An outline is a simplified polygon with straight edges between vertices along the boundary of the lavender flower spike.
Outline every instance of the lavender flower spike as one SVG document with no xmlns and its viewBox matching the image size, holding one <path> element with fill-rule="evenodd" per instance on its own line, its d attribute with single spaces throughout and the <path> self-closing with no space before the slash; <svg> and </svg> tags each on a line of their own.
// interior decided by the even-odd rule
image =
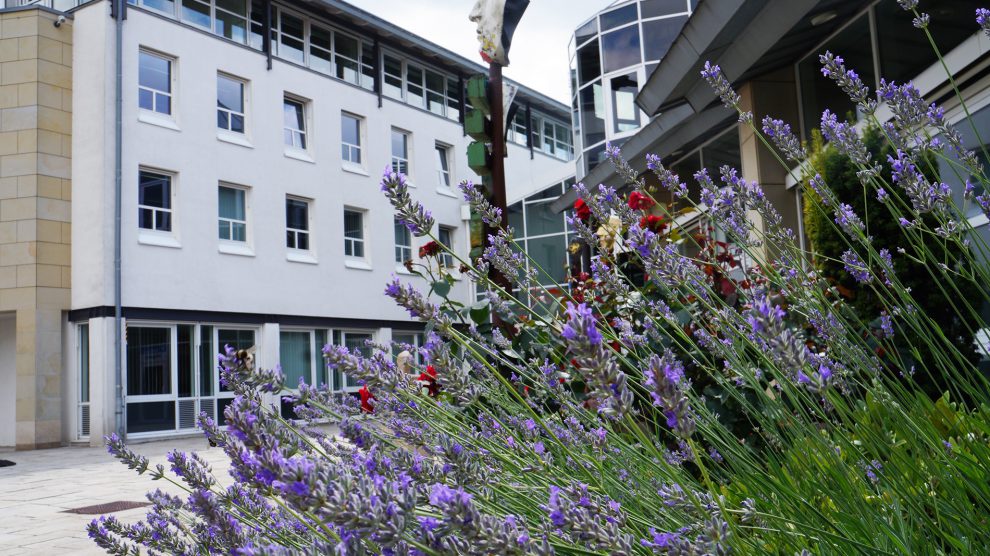
<svg viewBox="0 0 990 556">
<path fill-rule="evenodd" d="M 662 409 L 668 426 L 680 437 L 687 438 L 695 432 L 695 421 L 684 392 L 686 381 L 683 366 L 668 349 L 661 358 L 654 354 L 649 360 L 648 367 L 644 373 L 645 381 L 644 385 L 648 388 L 654 405 Z"/>
<path fill-rule="evenodd" d="M 385 170 L 383 175 L 381 189 L 389 200 L 396 211 L 399 221 L 409 229 L 415 236 L 420 237 L 428 234 L 434 225 L 434 220 L 429 212 L 418 202 L 413 201 L 409 193 L 406 178 L 403 174 L 395 173 L 389 165 Z"/>
<path fill-rule="evenodd" d="M 720 97 L 725 107 L 737 110 L 741 99 L 740 95 L 736 93 L 727 79 L 719 66 L 706 61 L 703 70 L 699 73 L 704 78 Z M 748 112 L 740 112 L 739 120 L 742 122 L 749 122 L 752 118 L 752 113 Z"/>
<path fill-rule="evenodd" d="M 789 124 L 784 123 L 783 120 L 771 118 L 770 116 L 765 116 L 762 122 L 762 130 L 787 157 L 789 159 L 793 161 L 799 161 L 805 159 L 807 154 L 800 141 L 793 133 Z"/>
<path fill-rule="evenodd" d="M 634 396 L 628 384 L 628 377 L 619 367 L 603 342 L 602 335 L 597 329 L 591 308 L 582 303 L 576 304 L 568 302 L 566 311 L 567 319 L 561 334 L 567 344 L 569 352 L 573 354 L 576 366 L 592 389 L 591 395 L 601 401 L 600 412 L 607 416 L 620 418 L 633 409 Z"/>
<path fill-rule="evenodd" d="M 976 10 L 976 21 L 981 28 L 988 37 L 990 37 L 990 9 L 984 8 L 980 8 Z"/>
<path fill-rule="evenodd" d="M 460 182 L 459 186 L 465 199 L 470 205 L 472 210 L 479 214 L 482 220 L 488 225 L 494 228 L 500 227 L 502 218 L 502 211 L 490 203 L 480 188 L 470 181 L 465 180 Z"/>
</svg>

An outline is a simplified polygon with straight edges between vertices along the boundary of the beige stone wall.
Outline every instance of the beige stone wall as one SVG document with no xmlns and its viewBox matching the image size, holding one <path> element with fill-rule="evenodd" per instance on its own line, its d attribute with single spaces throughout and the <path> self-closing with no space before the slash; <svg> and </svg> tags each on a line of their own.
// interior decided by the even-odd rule
<svg viewBox="0 0 990 556">
<path fill-rule="evenodd" d="M 70 303 L 70 208 L 71 196 L 70 173 L 72 81 L 72 19 L 56 28 L 53 24 L 57 16 L 40 8 L 0 13 L 0 311 L 16 311 L 16 445 L 19 450 L 57 445 L 63 440 L 61 406 L 63 385 L 61 320 Z"/>
</svg>

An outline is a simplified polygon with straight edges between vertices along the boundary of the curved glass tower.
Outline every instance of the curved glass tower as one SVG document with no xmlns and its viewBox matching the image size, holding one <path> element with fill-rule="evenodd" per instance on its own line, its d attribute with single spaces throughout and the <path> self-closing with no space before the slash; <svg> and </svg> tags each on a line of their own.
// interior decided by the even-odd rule
<svg viewBox="0 0 990 556">
<path fill-rule="evenodd" d="M 602 161 L 606 142 L 619 145 L 648 121 L 649 116 L 638 109 L 634 101 L 639 90 L 672 44 L 699 0 L 620 0 L 595 15 L 577 28 L 569 44 L 574 140 L 574 147 L 577 154 L 577 173 L 581 177 Z"/>
</svg>

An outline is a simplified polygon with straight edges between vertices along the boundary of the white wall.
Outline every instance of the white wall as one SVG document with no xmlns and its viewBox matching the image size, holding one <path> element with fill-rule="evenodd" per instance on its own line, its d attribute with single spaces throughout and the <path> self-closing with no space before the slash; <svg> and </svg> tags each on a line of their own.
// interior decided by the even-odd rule
<svg viewBox="0 0 990 556">
<path fill-rule="evenodd" d="M 382 109 L 372 93 L 276 59 L 270 72 L 262 54 L 131 8 L 124 33 L 123 306 L 398 320 L 408 320 L 407 314 L 381 293 L 393 272 L 393 211 L 379 189 L 379 176 L 390 160 L 390 128 L 394 126 L 412 132 L 411 176 L 413 196 L 426 204 L 440 224 L 458 227 L 458 238 L 464 238 L 460 196 L 441 195 L 435 185 L 434 142 L 453 145 L 455 179 L 478 179 L 467 169 L 465 152 L 470 139 L 464 136 L 460 124 L 385 98 Z M 106 64 L 112 51 L 105 8 L 100 3 L 81 8 L 75 17 L 74 193 L 73 308 L 112 305 L 112 140 L 112 80 Z M 172 225 L 181 248 L 142 245 L 137 240 L 137 177 L 139 165 L 176 172 Z M 139 46 L 176 56 L 177 85 L 172 106 L 179 131 L 137 121 L 137 58 Z M 231 255 L 217 252 L 217 186 L 220 180 L 250 187 L 248 232 L 255 256 Z M 252 147 L 231 144 L 217 139 L 215 94 L 217 70 L 249 80 L 248 135 Z M 319 263 L 315 265 L 286 261 L 284 201 L 286 193 L 311 198 L 313 221 L 311 240 Z M 282 100 L 285 92 L 311 99 L 309 140 L 313 163 L 284 156 L 282 133 Z M 511 188 L 541 189 L 543 175 L 555 168 L 573 166 L 537 152 L 531 161 L 527 150 L 513 145 L 506 165 Z M 367 249 L 373 271 L 344 267 L 342 211 L 345 206 L 367 209 Z M 363 154 L 366 176 L 342 171 L 340 149 L 340 112 L 344 110 L 365 117 Z M 467 296 L 466 283 L 455 288 L 455 295 Z M 425 240 L 414 240 L 414 252 Z M 458 249 L 467 252 L 464 240 Z"/>
<path fill-rule="evenodd" d="M 0 448 L 13 448 L 16 443 L 16 393 L 17 389 L 16 358 L 16 322 L 14 313 L 0 314 Z"/>
</svg>

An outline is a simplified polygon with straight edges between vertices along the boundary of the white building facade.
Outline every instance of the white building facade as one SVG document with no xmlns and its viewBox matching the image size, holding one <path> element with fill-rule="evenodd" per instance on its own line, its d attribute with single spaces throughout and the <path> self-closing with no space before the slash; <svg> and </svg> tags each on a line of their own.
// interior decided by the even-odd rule
<svg viewBox="0 0 990 556">
<path fill-rule="evenodd" d="M 483 68 L 341 2 L 251 2 L 247 0 L 143 0 L 127 7 L 121 33 L 120 198 L 120 342 L 116 340 L 115 197 L 116 155 L 116 24 L 110 2 L 94 1 L 73 10 L 72 263 L 71 309 L 65 331 L 64 440 L 100 443 L 102 436 L 122 426 L 131 440 L 194 433 L 196 416 L 203 411 L 219 420 L 233 395 L 221 385 L 215 357 L 227 345 L 256 348 L 260 367 L 282 365 L 291 386 L 301 379 L 347 392 L 359 386 L 346 377 L 327 375 L 319 353 L 326 342 L 366 350 L 364 341 L 420 343 L 423 328 L 382 293 L 392 275 L 414 281 L 402 265 L 430 238 L 412 238 L 395 225 L 392 208 L 379 190 L 382 171 L 390 166 L 408 173 L 412 195 L 431 210 L 438 224 L 433 234 L 466 260 L 469 247 L 468 214 L 457 188 L 459 180 L 479 180 L 467 167 L 466 148 L 471 140 L 461 131 L 463 81 Z M 510 143 L 505 173 L 513 191 L 532 191 L 546 185 L 542 180 L 570 167 L 573 148 L 548 150 Z M 522 87 L 515 100 L 535 120 L 569 128 L 567 107 Z M 470 293 L 466 279 L 451 294 L 466 301 Z M 122 415 L 117 415 L 117 356 L 119 360 Z"/>
</svg>

